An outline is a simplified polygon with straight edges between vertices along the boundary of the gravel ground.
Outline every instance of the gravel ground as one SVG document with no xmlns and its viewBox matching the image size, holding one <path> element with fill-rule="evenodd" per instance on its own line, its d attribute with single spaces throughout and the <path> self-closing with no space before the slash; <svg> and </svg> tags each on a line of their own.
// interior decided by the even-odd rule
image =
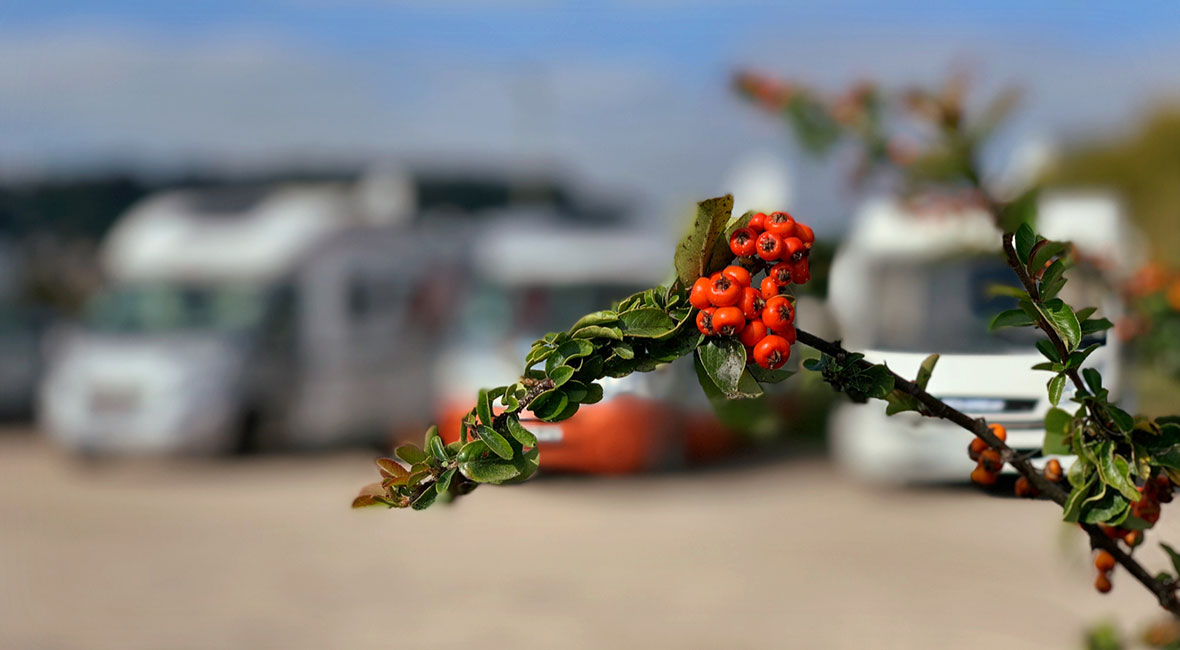
<svg viewBox="0 0 1180 650">
<path fill-rule="evenodd" d="M 117 461 L 86 464 L 64 456 L 28 432 L 0 433 L 0 647 L 17 649 L 306 648 L 448 648 L 479 644 L 493 648 L 671 647 L 702 648 L 1078 648 L 1084 626 L 1113 615 L 1129 629 L 1156 614 L 1147 593 L 1116 573 L 1114 594 L 1101 597 L 1087 587 L 1092 579 L 1081 534 L 1058 523 L 1050 504 L 989 496 L 971 489 L 881 490 L 855 484 L 818 458 L 735 464 L 709 471 L 623 479 L 544 479 L 514 488 L 482 488 L 456 506 L 421 513 L 347 509 L 355 490 L 374 476 L 369 456 L 357 453 L 219 461 Z M 1180 519 L 1165 510 L 1164 536 L 1180 540 Z M 1145 554 L 1154 567 L 1163 567 L 1163 557 L 1153 549 Z"/>
</svg>

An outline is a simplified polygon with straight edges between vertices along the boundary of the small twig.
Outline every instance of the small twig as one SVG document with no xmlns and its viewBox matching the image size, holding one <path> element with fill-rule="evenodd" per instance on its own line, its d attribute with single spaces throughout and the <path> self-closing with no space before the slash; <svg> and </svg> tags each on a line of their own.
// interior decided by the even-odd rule
<svg viewBox="0 0 1180 650">
<path fill-rule="evenodd" d="M 975 434 L 1001 453 L 1002 458 L 1011 465 L 1039 491 L 1060 506 L 1064 506 L 1069 495 L 1055 483 L 1050 481 L 1034 468 L 1026 457 L 1017 453 L 992 433 L 985 419 L 972 418 L 933 396 L 912 382 L 887 369 L 894 380 L 894 388 L 914 398 L 924 406 L 928 415 L 949 421 Z M 1091 548 L 1101 548 L 1111 553 L 1118 563 L 1155 595 L 1161 607 L 1180 617 L 1180 602 L 1173 587 L 1158 580 L 1108 536 L 1097 525 L 1082 523 L 1081 528 L 1089 535 Z M 849 353 L 838 343 L 828 341 L 798 328 L 797 333 L 798 341 L 832 357 L 843 358 Z M 863 370 L 875 365 L 861 358 L 859 363 Z"/>
</svg>

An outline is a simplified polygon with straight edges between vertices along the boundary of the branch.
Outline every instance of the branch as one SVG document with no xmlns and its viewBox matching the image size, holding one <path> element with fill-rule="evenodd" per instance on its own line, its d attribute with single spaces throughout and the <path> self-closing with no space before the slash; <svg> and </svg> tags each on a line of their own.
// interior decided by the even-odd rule
<svg viewBox="0 0 1180 650">
<path fill-rule="evenodd" d="M 981 438 L 1000 453 L 1003 459 L 1010 464 L 1038 490 L 1058 505 L 1063 507 L 1069 495 L 1055 483 L 1047 480 L 1027 459 L 1020 456 L 992 433 L 984 419 L 971 417 L 952 407 L 886 367 L 894 381 L 894 388 L 914 398 L 925 406 L 930 416 L 949 421 Z M 1155 595 L 1162 608 L 1180 617 L 1180 601 L 1171 587 L 1158 580 L 1108 536 L 1097 525 L 1081 523 L 1080 527 L 1089 535 L 1092 548 L 1101 548 L 1111 553 L 1118 563 Z M 840 359 L 850 354 L 837 342 L 831 342 L 797 328 L 798 341 L 824 354 Z M 863 369 L 876 365 L 862 359 L 859 363 Z"/>
</svg>

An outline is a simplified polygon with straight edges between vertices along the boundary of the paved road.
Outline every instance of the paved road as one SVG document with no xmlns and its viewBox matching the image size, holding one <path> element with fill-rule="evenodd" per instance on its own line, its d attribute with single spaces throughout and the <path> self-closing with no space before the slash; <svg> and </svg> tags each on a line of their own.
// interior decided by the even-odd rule
<svg viewBox="0 0 1180 650">
<path fill-rule="evenodd" d="M 1081 627 L 1111 613 L 1129 625 L 1155 614 L 1146 593 L 1116 574 L 1114 595 L 1094 595 L 1081 536 L 1057 523 L 1048 504 L 990 497 L 971 490 L 881 491 L 855 485 L 821 461 L 777 461 L 688 474 L 613 480 L 550 479 L 512 488 L 482 488 L 456 506 L 424 512 L 351 511 L 346 507 L 356 488 L 372 476 L 369 458 L 360 454 L 218 462 L 123 462 L 86 465 L 65 458 L 30 435 L 0 435 L 0 648 L 449 648 L 479 644 L 494 648 L 670 647 L 703 648 L 1077 648 Z M 1165 512 L 1166 534 L 1180 541 L 1180 513 Z"/>
</svg>

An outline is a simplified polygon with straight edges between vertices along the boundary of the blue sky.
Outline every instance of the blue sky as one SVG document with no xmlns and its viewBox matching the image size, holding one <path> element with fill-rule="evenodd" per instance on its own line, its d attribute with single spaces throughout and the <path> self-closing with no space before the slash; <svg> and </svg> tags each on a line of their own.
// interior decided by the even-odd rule
<svg viewBox="0 0 1180 650">
<path fill-rule="evenodd" d="M 1057 142 L 1119 130 L 1152 103 L 1180 91 L 1180 11 L 1167 3 L 1041 3 L 849 2 L 773 3 L 653 0 L 574 2 L 467 0 L 296 0 L 261 2 L 0 2 L 0 174 L 117 164 L 155 170 L 197 165 L 262 166 L 285 161 L 396 158 L 527 162 L 564 168 L 583 182 L 633 190 L 658 203 L 724 189 L 726 174 L 752 154 L 782 156 L 796 179 L 795 201 L 818 207 L 840 188 L 833 170 L 800 161 L 780 127 L 728 95 L 727 75 L 740 64 L 794 76 L 833 88 L 865 75 L 898 84 L 939 79 L 952 64 L 966 64 L 978 77 L 982 94 L 1012 80 L 1029 88 L 1025 109 L 1007 136 L 1012 146 L 1032 138 Z"/>
</svg>

